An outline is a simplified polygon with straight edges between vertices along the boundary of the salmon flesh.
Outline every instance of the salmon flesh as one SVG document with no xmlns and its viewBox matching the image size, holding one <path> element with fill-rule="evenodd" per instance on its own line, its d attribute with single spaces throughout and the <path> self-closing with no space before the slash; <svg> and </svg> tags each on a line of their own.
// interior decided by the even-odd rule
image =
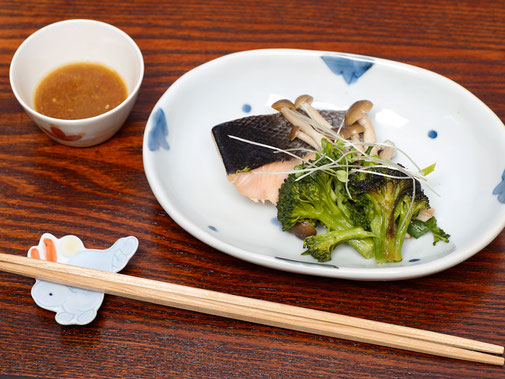
<svg viewBox="0 0 505 379">
<path fill-rule="evenodd" d="M 290 140 L 291 125 L 282 114 L 250 116 L 230 121 L 212 127 L 212 134 L 222 159 L 226 172 L 228 180 L 232 182 L 240 193 L 255 201 L 271 201 L 274 205 L 277 201 L 279 189 L 288 174 L 278 174 L 292 169 L 302 161 L 287 154 L 276 152 L 269 148 L 229 138 L 233 136 L 285 150 L 295 149 L 292 153 L 304 158 L 308 153 L 302 149 L 314 149 L 299 139 Z M 344 119 L 345 111 L 328 111 L 322 110 L 321 114 L 333 127 L 338 128 Z"/>
</svg>

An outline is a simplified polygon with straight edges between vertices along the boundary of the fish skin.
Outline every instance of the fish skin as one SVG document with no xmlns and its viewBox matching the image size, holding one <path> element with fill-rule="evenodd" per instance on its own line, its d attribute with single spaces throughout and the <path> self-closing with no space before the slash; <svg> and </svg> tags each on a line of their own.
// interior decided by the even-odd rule
<svg viewBox="0 0 505 379">
<path fill-rule="evenodd" d="M 281 113 L 269 115 L 250 116 L 220 124 L 212 128 L 212 133 L 227 173 L 227 178 L 241 194 L 256 202 L 263 202 L 268 201 L 276 205 L 278 198 L 278 193 L 281 186 L 288 174 L 279 174 L 293 169 L 297 165 L 302 161 L 284 153 L 276 153 L 271 149 L 240 141 L 229 137 L 234 136 L 286 150 L 291 149 L 309 149 L 313 151 L 313 147 L 298 139 L 290 140 L 289 136 L 291 129 L 291 125 Z M 339 127 L 345 116 L 345 111 L 320 111 L 321 115 L 334 127 Z M 306 151 L 298 150 L 292 152 L 298 156 L 305 157 L 311 154 Z M 247 167 L 248 171 L 241 171 Z"/>
<path fill-rule="evenodd" d="M 267 164 L 281 161 L 292 160 L 293 157 L 283 153 L 276 153 L 270 149 L 234 139 L 228 136 L 234 136 L 286 150 L 291 149 L 314 149 L 310 146 L 297 138 L 290 142 L 289 136 L 292 125 L 279 113 L 278 114 L 250 116 L 222 123 L 212 128 L 212 133 L 222 159 L 227 174 L 233 174 L 246 168 L 252 170 Z M 320 111 L 321 115 L 334 127 L 339 127 L 345 115 L 345 111 Z M 300 150 L 293 152 L 299 156 L 307 155 Z"/>
</svg>

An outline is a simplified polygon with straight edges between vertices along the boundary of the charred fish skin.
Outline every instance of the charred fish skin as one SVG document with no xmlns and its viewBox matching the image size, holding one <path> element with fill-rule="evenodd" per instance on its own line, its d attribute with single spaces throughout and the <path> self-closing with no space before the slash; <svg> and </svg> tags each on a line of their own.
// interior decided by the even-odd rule
<svg viewBox="0 0 505 379">
<path fill-rule="evenodd" d="M 281 114 L 275 114 L 271 115 L 265 115 L 251 116 L 223 123 L 214 127 L 212 131 L 215 140 L 223 161 L 227 174 L 232 174 L 247 167 L 251 170 L 269 163 L 279 161 L 292 159 L 293 158 L 283 153 L 276 153 L 271 149 L 230 138 L 232 136 L 283 149 L 294 148 L 309 148 L 310 146 L 299 140 L 290 141 L 289 136 L 291 125 Z"/>
<path fill-rule="evenodd" d="M 293 157 L 283 153 L 277 153 L 268 148 L 230 138 L 232 136 L 271 146 L 285 150 L 294 149 L 293 153 L 301 156 L 306 155 L 300 150 L 295 149 L 314 149 L 306 143 L 298 139 L 290 140 L 291 124 L 280 114 L 278 114 L 250 116 L 222 123 L 212 128 L 212 133 L 223 162 L 227 174 L 233 174 L 246 168 L 253 170 L 266 164 L 294 159 Z M 333 127 L 338 128 L 344 119 L 345 111 L 330 111 L 324 110 L 319 112 Z"/>
</svg>

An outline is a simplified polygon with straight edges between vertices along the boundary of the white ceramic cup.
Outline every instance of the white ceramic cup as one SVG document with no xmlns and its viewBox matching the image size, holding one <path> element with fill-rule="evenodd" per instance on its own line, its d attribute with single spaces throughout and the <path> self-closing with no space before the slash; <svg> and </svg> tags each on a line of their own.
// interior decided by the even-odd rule
<svg viewBox="0 0 505 379">
<path fill-rule="evenodd" d="M 135 42 L 125 33 L 112 25 L 92 20 L 74 19 L 54 23 L 46 26 L 32 34 L 19 46 L 12 59 L 10 67 L 10 83 L 15 96 L 32 120 L 47 134 L 56 141 L 66 145 L 78 147 L 92 146 L 105 141 L 114 135 L 124 123 L 134 105 L 144 75 L 144 64 L 141 52 Z M 34 93 L 39 83 L 49 72 L 63 65 L 78 62 L 88 62 L 102 64 L 116 71 L 125 82 L 128 92 L 127 98 L 119 105 L 106 113 L 90 118 L 75 120 L 65 120 L 45 116 L 34 109 Z"/>
</svg>

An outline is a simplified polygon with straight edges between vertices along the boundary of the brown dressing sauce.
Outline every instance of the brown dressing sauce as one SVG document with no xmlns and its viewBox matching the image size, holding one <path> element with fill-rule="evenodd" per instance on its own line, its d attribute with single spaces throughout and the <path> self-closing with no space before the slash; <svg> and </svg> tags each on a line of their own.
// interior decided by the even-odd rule
<svg viewBox="0 0 505 379">
<path fill-rule="evenodd" d="M 35 90 L 34 99 L 34 105 L 36 111 L 50 117 L 70 120 L 88 118 L 102 114 L 114 108 L 127 98 L 127 88 L 122 78 L 114 71 L 102 65 L 93 63 L 73 63 L 57 68 L 44 77 Z"/>
</svg>

